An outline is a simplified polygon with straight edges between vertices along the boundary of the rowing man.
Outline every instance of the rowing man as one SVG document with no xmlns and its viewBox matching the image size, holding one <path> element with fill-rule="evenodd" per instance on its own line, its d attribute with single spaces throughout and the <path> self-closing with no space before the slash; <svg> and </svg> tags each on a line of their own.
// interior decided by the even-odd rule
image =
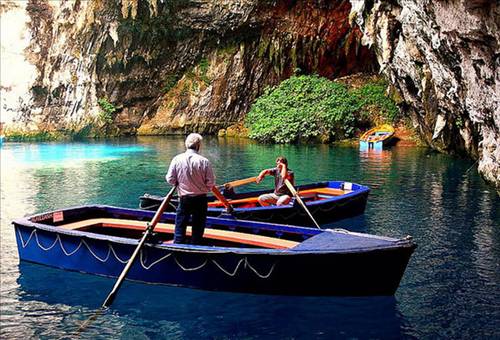
<svg viewBox="0 0 500 340">
<path fill-rule="evenodd" d="M 185 243 L 186 228 L 190 218 L 192 222 L 192 231 L 191 244 L 201 244 L 205 228 L 208 207 L 207 194 L 215 186 L 215 178 L 212 167 L 209 160 L 198 153 L 201 146 L 202 136 L 196 133 L 191 133 L 185 140 L 186 151 L 174 157 L 172 160 L 166 176 L 167 183 L 178 186 L 179 203 L 176 211 L 174 243 Z"/>
</svg>

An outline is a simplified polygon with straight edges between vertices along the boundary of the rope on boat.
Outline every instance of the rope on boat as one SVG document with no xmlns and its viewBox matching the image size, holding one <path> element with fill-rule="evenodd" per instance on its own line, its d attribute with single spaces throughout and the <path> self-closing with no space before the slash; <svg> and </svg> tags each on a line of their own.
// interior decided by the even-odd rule
<svg viewBox="0 0 500 340">
<path fill-rule="evenodd" d="M 65 248 L 64 249 L 63 245 L 61 241 L 60 245 L 63 252 L 66 256 L 70 256 L 77 252 L 80 248 L 82 244 L 82 242 L 80 242 L 78 246 L 71 252 L 67 252 Z M 59 235 L 56 236 L 59 237 Z"/>
<path fill-rule="evenodd" d="M 251 266 L 246 257 L 245 258 L 245 267 L 247 267 L 251 269 L 258 277 L 263 278 L 268 278 L 271 274 L 273 271 L 276 264 L 276 262 L 273 264 L 268 274 L 266 275 L 262 275 L 259 273 L 257 271 L 254 267 Z"/>
<path fill-rule="evenodd" d="M 58 238 L 56 238 L 54 242 L 50 247 L 44 248 L 39 242 L 39 240 L 35 231 L 35 238 L 38 245 L 42 250 L 47 251 L 53 248 L 56 244 L 58 240 Z"/>
<path fill-rule="evenodd" d="M 174 259 L 177 264 L 182 270 L 187 271 L 194 271 L 198 270 L 202 268 L 207 264 L 207 260 L 204 261 L 200 266 L 192 268 L 188 268 L 183 266 L 179 263 L 178 259 L 174 257 Z"/>
<path fill-rule="evenodd" d="M 144 264 L 143 253 L 143 251 L 141 251 L 140 256 L 140 261 L 141 265 L 144 269 L 148 270 L 152 267 L 158 263 L 171 256 L 173 254 L 171 253 L 170 253 L 153 262 L 148 266 Z M 127 261 L 128 263 L 128 260 Z"/>
<path fill-rule="evenodd" d="M 125 260 L 120 259 L 118 255 L 116 253 L 113 247 L 108 243 L 109 247 L 109 248 L 113 253 L 113 254 L 118 261 L 123 264 L 124 264 L 128 263 L 129 259 Z M 86 243 L 87 248 L 89 248 L 89 247 Z"/>
<path fill-rule="evenodd" d="M 27 241 L 24 240 L 19 229 L 17 229 L 22 248 L 26 248 L 34 236 L 37 244 L 39 248 L 45 251 L 50 251 L 58 242 L 63 253 L 67 256 L 72 256 L 81 248 L 82 244 L 85 246 L 95 259 L 102 263 L 106 263 L 112 254 L 119 263 L 126 264 L 130 259 L 124 260 L 120 258 L 111 244 L 107 243 L 108 247 L 108 251 L 104 259 L 98 256 L 84 239 L 80 239 L 80 243 L 73 251 L 69 252 L 64 248 L 63 243 L 59 234 L 57 234 L 55 240 L 49 247 L 45 247 L 40 243 L 36 229 L 33 229 Z M 212 259 L 210 261 L 224 273 L 229 276 L 234 277 L 243 263 L 243 268 L 249 268 L 254 274 L 260 278 L 265 279 L 269 278 L 273 272 L 276 265 L 276 262 L 272 265 L 267 274 L 262 274 L 249 263 L 247 257 L 240 259 L 233 270 L 231 271 L 222 267 L 218 262 Z M 148 270 L 157 264 L 163 261 L 173 255 L 173 252 L 159 258 L 148 265 L 144 260 L 144 251 L 141 250 L 139 263 L 143 269 Z M 200 270 L 210 262 L 206 260 L 200 265 L 195 267 L 189 268 L 181 264 L 178 259 L 174 255 L 174 261 L 182 270 L 187 272 Z"/>
<path fill-rule="evenodd" d="M 240 259 L 240 260 L 237 264 L 233 272 L 232 273 L 225 269 L 216 262 L 214 260 L 214 264 L 222 271 L 227 275 L 232 277 L 236 275 L 236 273 L 238 270 L 241 264 L 242 263 L 243 263 L 245 259 Z"/>
<path fill-rule="evenodd" d="M 109 246 L 108 248 L 108 252 L 105 258 L 103 259 L 99 258 L 91 249 L 87 243 L 82 239 L 81 242 L 83 242 L 91 254 L 99 261 L 104 263 L 108 260 L 111 253 L 111 250 Z M 62 244 L 61 241 L 60 243 Z M 60 238 L 59 239 L 60 241 Z"/>
</svg>

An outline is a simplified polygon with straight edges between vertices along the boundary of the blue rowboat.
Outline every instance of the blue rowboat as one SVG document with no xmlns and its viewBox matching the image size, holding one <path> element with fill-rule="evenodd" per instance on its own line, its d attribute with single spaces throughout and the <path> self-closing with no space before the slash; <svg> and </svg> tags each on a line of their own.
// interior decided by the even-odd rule
<svg viewBox="0 0 500 340">
<path fill-rule="evenodd" d="M 221 218 L 208 218 L 203 245 L 172 244 L 174 214 L 164 213 L 155 230 L 155 236 L 146 242 L 128 274 L 127 279 L 148 283 L 162 284 L 210 290 L 283 295 L 342 295 L 357 296 L 394 294 L 399 284 L 411 255 L 416 246 L 410 237 L 398 239 L 348 232 L 344 230 L 326 230 Z M 147 222 L 153 218 L 153 212 L 107 206 L 96 205 L 70 208 L 13 220 L 20 259 L 27 261 L 68 270 L 113 277 L 119 275 L 136 247 Z"/>
<path fill-rule="evenodd" d="M 328 224 L 346 218 L 356 216 L 363 213 L 365 209 L 370 189 L 366 186 L 342 181 L 328 181 L 296 186 L 297 191 L 316 220 L 320 224 Z M 292 200 L 291 204 L 280 206 L 269 206 L 263 207 L 258 204 L 258 195 L 272 192 L 272 190 L 265 190 L 242 193 L 224 193 L 235 210 L 231 215 L 237 219 L 241 219 L 274 223 L 290 224 L 304 226 L 312 226 L 311 220 L 302 207 Z M 140 198 L 139 208 L 149 210 L 157 210 L 164 197 L 147 194 L 143 194 Z M 208 216 L 221 216 L 225 210 L 223 204 L 214 197 L 209 197 Z M 174 211 L 179 201 L 174 198 L 166 211 Z"/>
</svg>

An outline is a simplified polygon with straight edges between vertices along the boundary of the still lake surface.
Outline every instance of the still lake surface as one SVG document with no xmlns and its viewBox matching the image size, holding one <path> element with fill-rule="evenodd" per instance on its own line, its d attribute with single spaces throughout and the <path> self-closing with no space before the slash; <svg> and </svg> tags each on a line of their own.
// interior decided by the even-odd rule
<svg viewBox="0 0 500 340">
<path fill-rule="evenodd" d="M 247 140 L 206 138 L 202 153 L 212 161 L 219 183 L 257 175 L 261 169 L 273 166 L 277 154 L 286 156 L 299 184 L 332 179 L 350 181 L 370 186 L 371 190 L 365 215 L 335 223 L 331 227 L 394 237 L 412 235 L 418 245 L 395 297 L 303 297 L 269 296 L 213 292 L 126 282 L 111 309 L 101 316 L 82 334 L 82 338 L 144 339 L 149 338 L 186 339 L 283 338 L 287 339 L 378 338 L 500 338 L 500 200 L 495 190 L 483 183 L 471 161 L 432 152 L 425 148 L 397 147 L 381 152 L 360 152 L 357 148 L 322 145 L 260 145 Z M 137 208 L 139 196 L 146 192 L 159 194 L 168 192 L 163 177 L 172 157 L 183 150 L 183 139 L 179 137 L 143 137 L 139 138 L 75 143 L 5 143 L 1 149 L 1 275 L 0 338 L 69 338 L 82 322 L 100 306 L 114 284 L 114 279 L 65 271 L 19 261 L 11 220 L 29 214 L 71 206 L 98 203 Z M 272 179 L 266 179 L 262 184 L 247 187 L 255 189 L 272 185 Z M 331 268 L 325 268 L 325 273 L 335 275 Z"/>
</svg>

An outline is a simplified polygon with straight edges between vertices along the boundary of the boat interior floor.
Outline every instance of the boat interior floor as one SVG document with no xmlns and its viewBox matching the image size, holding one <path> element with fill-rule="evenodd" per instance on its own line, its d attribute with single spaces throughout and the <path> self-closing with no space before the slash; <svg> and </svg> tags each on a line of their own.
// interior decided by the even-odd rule
<svg viewBox="0 0 500 340">
<path fill-rule="evenodd" d="M 209 228 L 205 228 L 204 239 L 213 245 L 238 246 L 250 246 L 262 248 L 279 249 L 285 249 L 294 247 L 300 243 L 298 242 L 279 238 L 233 231 Z M 98 218 L 85 220 L 58 226 L 63 229 L 85 231 L 112 236 L 140 238 L 142 233 L 146 228 L 148 222 L 132 220 L 111 218 Z M 172 224 L 158 223 L 154 230 L 160 240 L 164 243 L 172 243 L 175 226 Z M 191 227 L 188 227 L 186 234 L 189 238 L 191 234 Z"/>
</svg>

